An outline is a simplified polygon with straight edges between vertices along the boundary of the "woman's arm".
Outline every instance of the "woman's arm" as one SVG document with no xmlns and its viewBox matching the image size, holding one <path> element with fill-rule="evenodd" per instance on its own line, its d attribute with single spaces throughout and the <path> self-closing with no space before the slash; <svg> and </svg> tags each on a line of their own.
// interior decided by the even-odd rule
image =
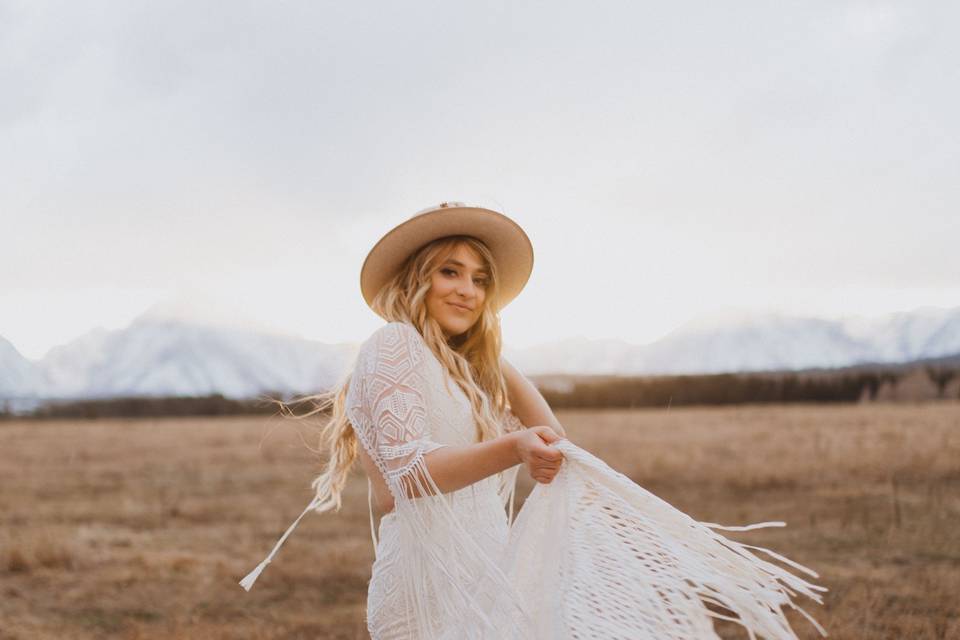
<svg viewBox="0 0 960 640">
<path fill-rule="evenodd" d="M 565 439 L 566 433 L 541 394 L 531 382 L 505 359 L 501 358 L 511 410 L 524 425 L 530 428 L 506 434 L 492 440 L 469 445 L 445 446 L 425 454 L 424 459 L 437 487 L 444 493 L 462 488 L 479 480 L 521 463 L 525 463 L 532 477 L 539 482 L 549 483 L 558 471 L 563 456 L 553 447 L 547 446 L 559 436 Z"/>
<path fill-rule="evenodd" d="M 546 428 L 517 431 L 502 435 L 491 440 L 468 445 L 444 446 L 425 454 L 426 465 L 437 486 L 445 493 L 462 488 L 521 463 L 526 464 L 531 474 L 552 479 L 564 455 L 548 444 L 560 438 Z"/>
<path fill-rule="evenodd" d="M 424 454 L 423 461 L 427 472 L 441 494 L 455 491 L 489 476 L 521 463 L 525 465 L 531 476 L 539 482 L 549 484 L 558 472 L 564 455 L 549 444 L 559 439 L 558 435 L 545 426 L 539 426 L 502 435 L 492 440 L 466 445 L 445 445 Z M 406 492 L 410 497 L 418 497 L 423 495 L 421 488 L 429 485 L 421 475 L 418 482 L 405 482 Z M 384 512 L 394 509 L 393 497 L 388 495 L 377 500 Z M 414 469 L 410 473 L 419 474 L 418 470 Z"/>
<path fill-rule="evenodd" d="M 527 379 L 524 375 L 505 359 L 501 356 L 501 367 L 506 381 L 508 398 L 512 411 L 525 426 L 542 425 L 550 426 L 554 431 L 562 437 L 567 437 L 563 427 L 556 417 L 548 404 L 534 384 Z"/>
</svg>

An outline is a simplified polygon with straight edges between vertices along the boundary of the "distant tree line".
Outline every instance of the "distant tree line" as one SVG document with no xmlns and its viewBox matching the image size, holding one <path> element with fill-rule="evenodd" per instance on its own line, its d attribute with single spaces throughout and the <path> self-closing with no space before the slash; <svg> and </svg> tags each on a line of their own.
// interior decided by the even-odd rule
<svg viewBox="0 0 960 640">
<path fill-rule="evenodd" d="M 213 416 L 258 414 L 271 414 L 277 411 L 276 405 L 263 398 L 251 399 L 231 399 L 219 394 L 203 396 L 156 397 L 152 396 L 49 401 L 28 412 L 14 416 L 8 403 L 3 404 L 0 418 L 84 418 L 91 419 L 116 417 Z M 282 397 L 278 394 L 271 397 Z"/>
<path fill-rule="evenodd" d="M 831 403 L 858 402 L 862 400 L 875 400 L 882 385 L 887 384 L 895 387 L 908 370 L 863 370 L 825 371 L 810 373 L 796 373 L 790 372 L 629 377 L 601 376 L 574 378 L 568 388 L 561 390 L 547 388 L 540 390 L 552 408 L 600 408 L 661 407 L 691 405 L 722 405 L 752 403 L 796 403 L 800 402 Z M 931 383 L 935 385 L 940 398 L 946 397 L 947 385 L 960 375 L 960 369 L 927 365 L 924 369 Z"/>
<path fill-rule="evenodd" d="M 544 390 L 543 395 L 552 408 L 657 407 L 692 405 L 721 405 L 749 403 L 822 402 L 857 402 L 865 387 L 880 387 L 870 374 L 845 375 L 832 378 L 805 378 L 790 374 L 767 376 L 756 374 L 715 374 L 642 377 L 601 377 L 596 379 L 575 381 L 571 389 L 563 391 Z"/>
<path fill-rule="evenodd" d="M 562 390 L 540 384 L 542 394 L 553 409 L 586 408 L 666 407 L 689 405 L 724 405 L 750 403 L 848 403 L 876 399 L 879 389 L 886 384 L 895 387 L 908 370 L 837 370 L 836 371 L 691 375 L 655 376 L 572 376 Z M 49 401 L 28 412 L 14 412 L 8 401 L 0 402 L 0 419 L 19 418 L 82 418 L 188 416 L 217 416 L 279 413 L 279 407 L 271 398 L 293 401 L 294 397 L 275 392 L 266 393 L 255 399 L 232 399 L 219 394 L 195 397 L 134 397 Z M 940 398 L 946 397 L 947 386 L 960 376 L 960 367 L 926 365 L 923 369 Z M 294 413 L 302 413 L 312 407 L 294 404 Z"/>
<path fill-rule="evenodd" d="M 926 365 L 924 369 L 929 379 L 936 385 L 938 392 L 938 397 L 943 398 L 946 394 L 946 387 L 952 380 L 960 375 L 960 369 L 955 369 L 950 367 L 940 366 L 936 366 Z"/>
</svg>

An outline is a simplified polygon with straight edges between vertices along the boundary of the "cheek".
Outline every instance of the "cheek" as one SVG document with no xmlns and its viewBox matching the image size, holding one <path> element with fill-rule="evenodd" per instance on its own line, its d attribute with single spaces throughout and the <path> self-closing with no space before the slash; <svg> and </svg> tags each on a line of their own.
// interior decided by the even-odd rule
<svg viewBox="0 0 960 640">
<path fill-rule="evenodd" d="M 449 293 L 447 284 L 441 279 L 435 276 L 431 281 L 431 287 L 427 294 L 427 301 L 436 306 L 441 304 L 441 299 L 445 297 Z"/>
</svg>

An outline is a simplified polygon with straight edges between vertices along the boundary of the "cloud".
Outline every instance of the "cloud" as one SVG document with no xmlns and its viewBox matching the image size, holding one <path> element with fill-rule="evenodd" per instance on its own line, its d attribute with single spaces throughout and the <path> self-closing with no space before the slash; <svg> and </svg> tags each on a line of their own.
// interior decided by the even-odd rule
<svg viewBox="0 0 960 640">
<path fill-rule="evenodd" d="M 516 320 L 536 327 L 538 317 L 563 313 L 567 291 L 586 291 L 605 303 L 577 318 L 595 331 L 648 332 L 698 308 L 687 299 L 713 303 L 761 290 L 901 287 L 919 292 L 908 300 L 953 290 L 960 267 L 957 251 L 960 84 L 954 3 L 828 3 L 677 6 L 628 3 L 343 3 L 285 2 L 280 4 L 142 1 L 118 3 L 25 2 L 0 5 L 0 83 L 19 89 L 0 102 L 0 216 L 0 288 L 58 295 L 70 290 L 167 291 L 200 283 L 215 290 L 283 279 L 291 291 L 337 283 L 337 313 L 366 318 L 361 299 L 348 295 L 369 244 L 408 214 L 445 199 L 487 203 L 503 208 L 530 230 L 538 251 L 535 300 Z M 298 307 L 297 331 L 334 331 L 344 324 L 319 303 Z M 635 320 L 651 299 L 663 306 L 658 320 Z M 851 307 L 876 305 L 849 296 Z"/>
</svg>

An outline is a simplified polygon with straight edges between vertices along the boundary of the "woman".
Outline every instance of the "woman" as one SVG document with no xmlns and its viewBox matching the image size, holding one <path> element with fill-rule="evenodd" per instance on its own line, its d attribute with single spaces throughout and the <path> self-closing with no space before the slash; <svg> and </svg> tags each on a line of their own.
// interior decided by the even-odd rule
<svg viewBox="0 0 960 640">
<path fill-rule="evenodd" d="M 374 543 L 376 555 L 368 592 L 367 623 L 372 638 L 524 638 L 602 637 L 715 638 L 710 617 L 734 619 L 752 632 L 774 638 L 795 638 L 779 607 L 793 604 L 779 580 L 819 601 L 816 587 L 744 550 L 748 547 L 714 534 L 705 523 L 696 523 L 568 441 L 562 427 L 534 386 L 502 358 L 498 312 L 520 292 L 532 271 L 533 253 L 528 237 L 517 224 L 497 211 L 450 202 L 422 211 L 386 234 L 369 253 L 361 271 L 361 290 L 369 306 L 388 322 L 363 343 L 352 374 L 310 413 L 332 407 L 324 438 L 332 453 L 324 473 L 314 480 L 315 498 L 260 565 L 240 583 L 247 591 L 307 510 L 337 509 L 351 463 L 359 456 L 383 516 Z M 516 473 L 521 464 L 539 484 L 511 525 Z M 705 602 L 729 608 L 738 619 L 707 610 Z"/>
</svg>

